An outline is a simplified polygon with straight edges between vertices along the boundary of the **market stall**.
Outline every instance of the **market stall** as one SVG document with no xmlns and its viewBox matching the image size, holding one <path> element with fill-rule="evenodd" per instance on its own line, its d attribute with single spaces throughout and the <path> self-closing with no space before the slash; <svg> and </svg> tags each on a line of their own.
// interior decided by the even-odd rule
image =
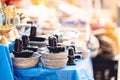
<svg viewBox="0 0 120 80">
<path fill-rule="evenodd" d="M 88 0 L 83 3 L 84 1 L 63 0 L 61 1 L 51 0 L 53 1 L 47 0 L 26 0 L 27 5 L 23 4 L 26 3 L 22 0 L 17 1 L 11 0 L 6 3 L 7 0 L 2 1 L 7 4 L 1 4 L 0 15 L 1 18 L 0 23 L 0 45 L 1 54 L 0 59 L 1 59 L 0 68 L 0 72 L 4 74 L 2 74 L 0 80 L 57 80 L 92 80 L 97 79 L 99 80 L 101 75 L 105 76 L 105 79 L 112 78 L 113 74 L 107 72 L 115 71 L 115 77 L 117 76 L 118 64 L 118 60 L 114 61 L 114 58 L 119 55 L 120 47 L 119 36 L 119 32 L 117 26 L 110 16 L 106 12 L 104 16 L 102 13 L 100 2 L 95 0 L 89 1 Z M 98 74 L 100 69 L 104 70 L 104 74 Z M 111 66 L 108 71 L 109 65 Z M 95 8 L 93 9 L 92 4 Z M 3 76 L 6 74 L 8 76 Z M 99 61 L 103 61 L 102 63 Z M 103 63 L 105 60 L 105 64 Z M 114 70 L 111 68 L 115 68 Z M 99 67 L 102 66 L 102 68 Z"/>
</svg>

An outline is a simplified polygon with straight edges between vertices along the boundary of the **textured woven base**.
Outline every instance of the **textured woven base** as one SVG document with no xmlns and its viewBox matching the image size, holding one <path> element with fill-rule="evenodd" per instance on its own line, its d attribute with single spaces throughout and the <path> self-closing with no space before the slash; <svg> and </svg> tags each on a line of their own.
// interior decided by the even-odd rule
<svg viewBox="0 0 120 80">
<path fill-rule="evenodd" d="M 57 60 L 49 59 L 41 58 L 42 64 L 43 62 L 44 67 L 53 69 L 57 69 L 64 68 L 66 66 L 68 59 L 69 58 L 61 59 L 55 59 Z"/>
<path fill-rule="evenodd" d="M 27 58 L 20 58 L 12 57 L 13 65 L 15 68 L 28 68 L 35 67 L 38 63 L 40 59 L 40 55 L 35 53 L 35 55 L 34 53 L 31 57 Z"/>
<path fill-rule="evenodd" d="M 41 57 L 47 59 L 64 59 L 68 57 L 68 53 L 66 52 L 63 52 L 59 53 L 41 53 Z"/>
</svg>

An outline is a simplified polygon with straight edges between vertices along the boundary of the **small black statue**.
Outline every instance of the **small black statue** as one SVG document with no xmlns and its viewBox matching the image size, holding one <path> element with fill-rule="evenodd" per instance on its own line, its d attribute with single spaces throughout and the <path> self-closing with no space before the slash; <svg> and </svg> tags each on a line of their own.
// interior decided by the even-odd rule
<svg viewBox="0 0 120 80">
<path fill-rule="evenodd" d="M 13 53 L 15 57 L 28 57 L 32 56 L 33 52 L 33 50 L 29 50 L 29 49 L 24 50 L 26 46 L 27 49 L 27 46 L 25 44 L 27 43 L 26 36 L 25 36 L 21 38 L 24 39 L 25 43 L 24 41 L 24 44 L 25 45 L 23 50 L 23 43 L 21 39 L 17 39 L 15 40 L 14 49 Z"/>
<path fill-rule="evenodd" d="M 18 39 L 16 39 L 15 42 L 14 47 L 14 51 L 18 52 L 22 51 L 22 40 Z"/>
<path fill-rule="evenodd" d="M 23 45 L 24 47 L 28 46 L 28 42 L 29 40 L 27 35 L 23 35 L 22 37 Z"/>
<path fill-rule="evenodd" d="M 67 46 L 67 50 L 70 46 L 71 47 L 73 48 L 75 53 L 76 53 L 75 45 L 71 44 L 72 45 Z"/>
<path fill-rule="evenodd" d="M 30 34 L 29 39 L 31 41 L 41 41 L 39 42 L 45 41 L 45 38 L 41 37 L 37 37 L 37 27 L 35 26 L 31 26 Z"/>
<path fill-rule="evenodd" d="M 36 30 L 37 30 L 36 26 L 31 26 L 30 35 L 30 36 L 34 37 L 32 36 L 36 36 Z"/>
<path fill-rule="evenodd" d="M 51 35 L 50 37 L 49 35 L 48 41 L 48 45 L 49 43 L 48 48 L 51 54 L 52 53 L 57 53 L 64 52 L 65 51 L 65 47 L 57 44 L 58 39 L 57 36 L 53 35 Z"/>
<path fill-rule="evenodd" d="M 75 59 L 74 52 L 75 54 L 74 49 L 73 47 L 69 47 L 68 50 L 68 60 L 67 64 L 70 65 L 75 65 L 76 64 Z"/>
<path fill-rule="evenodd" d="M 49 42 L 49 46 L 54 47 L 58 46 L 57 45 L 57 38 L 54 36 L 49 36 L 49 40 L 48 38 Z"/>
<path fill-rule="evenodd" d="M 57 44 L 59 42 L 59 38 L 57 34 L 52 35 L 55 36 L 57 40 Z"/>
</svg>

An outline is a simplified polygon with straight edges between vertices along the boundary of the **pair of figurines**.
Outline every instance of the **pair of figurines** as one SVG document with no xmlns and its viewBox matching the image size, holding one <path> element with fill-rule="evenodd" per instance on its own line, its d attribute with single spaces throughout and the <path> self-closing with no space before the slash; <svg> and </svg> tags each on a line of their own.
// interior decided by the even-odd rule
<svg viewBox="0 0 120 80">
<path fill-rule="evenodd" d="M 15 40 L 14 49 L 13 53 L 15 57 L 28 57 L 32 56 L 33 53 L 37 51 L 38 47 L 34 46 L 36 47 L 32 46 L 29 46 L 28 43 L 29 39 L 28 36 L 24 35 L 22 37 L 22 41 L 21 39 L 17 39 Z"/>
<path fill-rule="evenodd" d="M 50 37 L 49 35 L 48 41 L 49 45 L 47 46 L 50 52 L 51 53 L 55 53 L 53 54 L 64 52 L 65 50 L 65 46 L 64 46 L 60 44 L 59 43 L 59 39 L 57 35 L 51 35 Z M 74 57 L 75 51 L 75 46 L 69 46 L 68 49 L 68 60 L 67 64 L 70 65 L 75 65 L 76 64 L 75 59 L 75 55 Z"/>
</svg>

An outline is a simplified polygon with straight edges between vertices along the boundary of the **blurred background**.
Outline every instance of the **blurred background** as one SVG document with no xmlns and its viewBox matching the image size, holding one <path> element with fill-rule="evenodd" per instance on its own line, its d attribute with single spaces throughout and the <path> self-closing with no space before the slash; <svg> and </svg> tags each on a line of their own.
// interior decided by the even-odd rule
<svg viewBox="0 0 120 80">
<path fill-rule="evenodd" d="M 115 77 L 117 76 L 117 79 L 120 80 L 119 68 L 117 67 L 116 69 L 116 65 L 118 66 L 120 65 L 113 61 L 119 61 L 120 47 L 120 0 L 1 0 L 1 5 L 5 3 L 5 4 L 10 5 L 14 5 L 18 10 L 18 14 L 20 17 L 20 23 L 23 24 L 37 25 L 38 28 L 37 33 L 38 36 L 45 36 L 45 37 L 49 34 L 53 33 L 58 33 L 63 32 L 65 37 L 64 38 L 70 39 L 69 42 L 72 41 L 76 42 L 76 46 L 84 47 L 83 46 L 83 44 L 77 44 L 77 42 L 82 40 L 85 41 L 85 46 L 90 40 L 89 48 L 90 48 L 92 52 L 93 64 L 95 80 L 104 80 L 99 77 L 102 72 L 100 72 L 101 68 L 105 68 L 106 68 L 106 64 L 110 64 L 110 67 L 111 71 L 114 72 L 113 74 L 108 71 L 109 67 L 107 67 L 107 70 L 105 69 L 105 77 L 107 74 L 107 72 L 115 76 L 111 78 L 113 79 L 108 79 L 106 78 L 105 80 L 116 80 Z M 19 34 L 21 35 L 26 34 L 29 35 L 28 33 L 29 29 L 25 29 L 27 30 L 25 31 L 21 34 L 21 31 Z M 75 34 L 65 32 L 69 29 L 69 31 L 75 30 Z M 79 36 L 76 36 L 77 32 L 81 32 Z M 67 41 L 62 44 L 68 44 L 68 42 Z M 99 62 L 99 60 L 103 60 L 103 62 Z M 112 62 L 106 62 L 110 60 Z M 115 65 L 111 65 L 113 62 L 114 64 Z M 21 30 L 23 29 L 18 29 Z"/>
</svg>

